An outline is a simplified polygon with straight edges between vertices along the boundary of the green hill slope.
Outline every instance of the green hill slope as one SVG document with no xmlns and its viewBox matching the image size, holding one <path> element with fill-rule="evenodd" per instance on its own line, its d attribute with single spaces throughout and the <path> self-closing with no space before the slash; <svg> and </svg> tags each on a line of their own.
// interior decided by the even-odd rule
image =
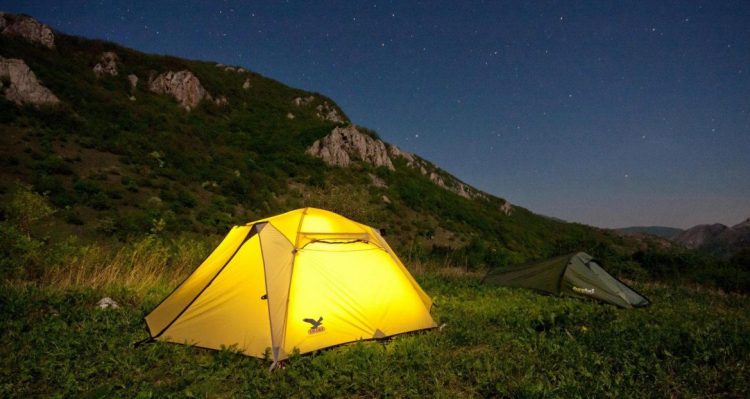
<svg viewBox="0 0 750 399">
<path fill-rule="evenodd" d="M 57 230 L 88 237 L 137 235 L 155 231 L 174 232 L 223 233 L 229 226 L 306 205 L 322 206 L 383 228 L 399 249 L 427 256 L 433 255 L 473 265 L 498 264 L 593 246 L 597 243 L 622 244 L 620 237 L 582 225 L 563 223 L 539 216 L 517 206 L 509 207 L 504 200 L 475 190 L 417 156 L 393 157 L 394 168 L 380 167 L 356 158 L 346 167 L 331 166 L 305 152 L 315 141 L 350 122 L 333 101 L 318 93 L 308 93 L 240 68 L 147 54 L 109 43 L 56 33 L 53 50 L 16 36 L 0 36 L 1 57 L 23 60 L 43 85 L 61 100 L 55 105 L 19 105 L 0 96 L 2 184 L 4 193 L 16 182 L 28 183 L 38 192 L 45 193 L 57 208 Z M 154 81 L 167 72 L 190 71 L 209 95 L 188 111 L 172 95 L 153 92 Z M 117 76 L 93 71 L 103 60 L 105 51 L 114 53 Z M 377 140 L 377 134 L 359 127 L 361 133 Z M 128 75 L 137 76 L 138 84 L 132 88 Z"/>
</svg>

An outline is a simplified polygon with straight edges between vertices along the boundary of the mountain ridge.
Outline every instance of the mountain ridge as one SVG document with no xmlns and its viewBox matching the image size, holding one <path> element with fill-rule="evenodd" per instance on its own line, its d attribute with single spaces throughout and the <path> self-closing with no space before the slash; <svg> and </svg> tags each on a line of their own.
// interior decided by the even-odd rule
<svg viewBox="0 0 750 399">
<path fill-rule="evenodd" d="M 745 250 L 750 250 L 750 217 L 743 221 L 732 226 L 728 226 L 720 223 L 697 225 L 685 230 L 672 238 L 673 241 L 691 249 L 699 249 L 719 255 L 724 256 L 730 256 Z"/>
<path fill-rule="evenodd" d="M 685 230 L 678 228 L 663 226 L 659 226 L 654 225 L 650 226 L 632 226 L 612 229 L 620 233 L 628 235 L 637 234 L 648 234 L 656 236 L 663 238 L 669 239 Z"/>
</svg>

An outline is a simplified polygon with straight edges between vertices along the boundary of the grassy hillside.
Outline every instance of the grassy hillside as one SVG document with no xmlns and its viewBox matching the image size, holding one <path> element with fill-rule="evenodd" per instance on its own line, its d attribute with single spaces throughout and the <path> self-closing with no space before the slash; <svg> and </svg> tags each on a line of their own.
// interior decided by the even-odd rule
<svg viewBox="0 0 750 399">
<path fill-rule="evenodd" d="M 230 71 L 213 63 L 146 54 L 106 42 L 57 34 L 55 50 L 0 35 L 2 57 L 23 59 L 42 82 L 62 100 L 56 106 L 19 106 L 0 96 L 0 205 L 2 275 L 33 278 L 39 269 L 56 267 L 69 261 L 81 245 L 98 242 L 115 248 L 147 235 L 200 237 L 207 242 L 216 242 L 231 226 L 304 206 L 319 206 L 383 229 L 391 245 L 407 259 L 478 269 L 500 266 L 584 249 L 605 260 L 611 271 L 632 278 L 663 276 L 691 277 L 707 263 L 695 263 L 664 273 L 668 263 L 644 270 L 633 257 L 641 251 L 652 259 L 663 259 L 652 254 L 659 243 L 536 215 L 516 204 L 509 216 L 499 210 L 505 201 L 487 194 L 470 200 L 438 186 L 399 158 L 394 158 L 395 171 L 358 162 L 347 168 L 331 167 L 304 152 L 311 143 L 329 133 L 337 124 L 318 117 L 315 107 L 326 103 L 343 115 L 333 101 L 320 94 L 301 91 L 249 71 Z M 221 106 L 207 100 L 187 113 L 173 97 L 148 91 L 148 78 L 154 74 L 188 69 L 215 98 L 225 95 L 229 104 Z M 51 206 L 49 214 L 34 218 L 33 227 L 17 215 L 34 209 L 14 209 L 13 200 L 27 191 L 44 196 Z M 97 77 L 92 69 L 105 51 L 114 51 L 119 58 L 118 75 Z M 705 281 L 728 288 L 745 285 L 725 279 L 724 266 L 721 273 Z M 308 105 L 294 105 L 294 98 L 314 98 Z M 137 88 L 131 89 L 128 74 L 139 76 Z M 446 179 L 455 179 L 439 168 L 437 172 Z M 373 176 L 385 184 L 373 185 Z M 377 133 L 362 128 L 368 134 L 377 137 Z"/>
<path fill-rule="evenodd" d="M 144 54 L 109 43 L 57 34 L 55 51 L 19 40 L 0 36 L 3 57 L 23 59 L 44 84 L 62 100 L 61 105 L 46 107 L 18 106 L 0 97 L 0 126 L 4 132 L 0 149 L 2 167 L 0 193 L 7 194 L 18 181 L 30 185 L 36 192 L 46 194 L 58 211 L 55 232 L 89 238 L 139 236 L 156 230 L 173 233 L 190 231 L 201 234 L 223 234 L 229 226 L 302 206 L 320 205 L 386 229 L 399 249 L 440 254 L 469 246 L 479 259 L 465 258 L 464 263 L 497 265 L 602 242 L 620 245 L 622 240 L 610 233 L 540 217 L 518 206 L 509 217 L 497 210 L 503 201 L 492 196 L 471 201 L 441 188 L 416 171 L 403 165 L 394 171 L 362 164 L 349 168 L 332 168 L 303 152 L 315 140 L 329 133 L 337 124 L 316 117 L 315 104 L 335 103 L 319 94 L 302 92 L 251 72 L 228 71 L 211 63 Z M 152 93 L 147 88 L 150 74 L 187 69 L 193 72 L 212 96 L 227 96 L 228 105 L 221 106 L 205 101 L 188 113 L 171 97 Z M 104 51 L 114 51 L 120 59 L 118 76 L 96 77 L 92 69 Z M 314 103 L 304 106 L 293 105 L 294 98 L 314 95 Z M 140 77 L 138 87 L 132 91 L 126 77 L 131 73 Z M 378 175 L 388 187 L 373 186 L 369 174 Z M 334 196 L 336 187 L 347 193 L 345 202 Z M 251 83 L 249 90 L 242 87 L 247 78 Z M 385 194 L 391 203 L 381 200 Z"/>
</svg>

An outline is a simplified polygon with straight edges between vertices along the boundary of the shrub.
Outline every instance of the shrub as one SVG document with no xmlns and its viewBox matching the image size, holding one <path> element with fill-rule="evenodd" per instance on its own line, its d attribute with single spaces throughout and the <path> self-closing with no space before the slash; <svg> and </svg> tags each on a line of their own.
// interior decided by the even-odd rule
<svg viewBox="0 0 750 399">
<path fill-rule="evenodd" d="M 33 192 L 30 187 L 23 185 L 16 185 L 10 193 L 10 198 L 8 202 L 4 204 L 3 209 L 9 223 L 13 225 L 19 232 L 30 238 L 32 224 L 53 214 L 54 210 L 45 196 Z"/>
</svg>

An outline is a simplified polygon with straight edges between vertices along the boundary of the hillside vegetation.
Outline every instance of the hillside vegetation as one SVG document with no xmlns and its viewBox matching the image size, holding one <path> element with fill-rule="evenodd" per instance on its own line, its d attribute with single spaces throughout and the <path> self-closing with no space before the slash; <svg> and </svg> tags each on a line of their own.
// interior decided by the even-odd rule
<svg viewBox="0 0 750 399">
<path fill-rule="evenodd" d="M 712 284 L 728 289 L 746 288 L 747 267 L 730 260 L 717 261 L 682 250 L 661 250 L 658 242 L 643 238 L 633 239 L 608 231 L 537 215 L 515 204 L 510 209 L 504 200 L 466 186 L 473 196 L 463 196 L 436 183 L 461 184 L 459 180 L 415 155 L 417 168 L 404 158 L 393 157 L 393 169 L 355 160 L 349 167 L 331 166 L 305 152 L 313 143 L 349 121 L 334 101 L 322 95 L 295 89 L 242 68 L 143 53 L 106 42 L 54 33 L 54 49 L 13 36 L 0 35 L 2 57 L 22 60 L 45 86 L 59 98 L 59 103 L 43 105 L 20 105 L 0 95 L 0 207 L 2 274 L 15 278 L 34 278 L 41 269 L 58 267 L 70 261 L 85 246 L 93 243 L 114 249 L 150 234 L 162 237 L 189 236 L 205 242 L 216 242 L 231 226 L 305 206 L 321 207 L 382 229 L 392 246 L 407 259 L 481 270 L 585 249 L 603 260 L 610 271 L 628 278 L 675 278 Z M 188 110 L 175 97 L 151 90 L 151 81 L 167 72 L 189 71 L 212 98 L 205 98 Z M 18 214 L 36 209 L 18 209 L 18 196 L 41 195 L 49 205 L 49 213 L 34 216 L 34 226 Z M 95 73 L 96 66 L 111 59 L 118 74 Z M 360 127 L 359 131 L 377 140 L 377 133 Z M 430 177 L 418 169 L 429 167 Z M 137 77 L 138 83 L 132 87 L 131 76 Z M 645 259 L 650 267 L 638 264 Z"/>
<path fill-rule="evenodd" d="M 294 89 L 249 71 L 238 72 L 213 63 L 144 54 L 110 43 L 56 34 L 55 50 L 32 44 L 17 38 L 0 36 L 3 57 L 23 59 L 42 83 L 60 98 L 60 104 L 48 106 L 20 106 L 0 96 L 2 187 L 4 199 L 17 181 L 30 185 L 35 192 L 46 194 L 58 211 L 53 217 L 60 222 L 53 230 L 86 238 L 140 236 L 154 229 L 172 233 L 223 234 L 230 226 L 307 205 L 326 206 L 345 215 L 387 230 L 397 248 L 431 253 L 435 247 L 438 253 L 473 245 L 472 253 L 485 249 L 480 263 L 498 264 L 565 251 L 600 242 L 622 245 L 618 236 L 591 228 L 544 218 L 515 205 L 509 217 L 497 209 L 505 202 L 490 195 L 470 200 L 442 188 L 398 159 L 395 171 L 359 162 L 348 168 L 332 167 L 305 153 L 306 148 L 340 124 L 319 117 L 315 106 L 327 103 L 342 116 L 343 124 L 349 123 L 333 101 L 321 95 Z M 149 76 L 180 70 L 190 70 L 213 97 L 227 97 L 225 106 L 205 100 L 188 112 L 174 98 L 149 91 Z M 118 76 L 98 76 L 92 71 L 104 52 L 116 53 Z M 127 77 L 132 74 L 140 79 L 133 90 Z M 296 98 L 313 98 L 309 104 L 295 105 Z M 384 187 L 373 186 L 371 175 L 383 180 Z M 337 187 L 347 199 L 336 198 Z M 475 264 L 476 258 L 464 263 Z"/>
</svg>

